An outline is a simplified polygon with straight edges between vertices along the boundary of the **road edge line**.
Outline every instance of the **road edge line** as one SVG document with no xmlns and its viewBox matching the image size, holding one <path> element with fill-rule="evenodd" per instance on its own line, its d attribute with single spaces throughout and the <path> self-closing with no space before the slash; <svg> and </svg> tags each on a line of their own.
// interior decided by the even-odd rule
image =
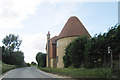
<svg viewBox="0 0 120 80">
<path fill-rule="evenodd" d="M 41 70 L 37 68 L 39 72 L 41 72 L 46 75 L 50 76 L 52 78 L 59 78 L 53 75 L 49 75 L 48 73 Z"/>
<path fill-rule="evenodd" d="M 1 75 L 0 80 L 2 80 L 2 78 L 3 78 L 7 75 L 12 71 L 14 70 L 14 69 L 9 71 L 5 73 L 4 72 L 4 76 L 2 73 L 2 77 Z"/>
</svg>

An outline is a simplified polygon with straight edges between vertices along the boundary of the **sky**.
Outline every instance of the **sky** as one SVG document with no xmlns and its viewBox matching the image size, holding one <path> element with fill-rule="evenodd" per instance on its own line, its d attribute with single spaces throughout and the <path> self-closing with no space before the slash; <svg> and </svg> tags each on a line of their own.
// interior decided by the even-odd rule
<svg viewBox="0 0 120 80">
<path fill-rule="evenodd" d="M 59 0 L 0 0 L 0 46 L 2 46 L 2 39 L 7 35 L 12 34 L 19 35 L 19 38 L 23 41 L 20 47 L 20 51 L 21 49 L 24 53 L 25 58 L 25 62 L 30 62 L 35 61 L 36 63 L 35 57 L 38 52 L 41 52 L 46 53 L 46 51 L 45 49 L 47 38 L 46 36 L 48 32 L 49 30 L 52 38 L 53 37 L 56 35 L 60 35 L 59 34 L 67 21 L 71 16 L 75 16 L 79 18 L 79 19 L 83 24 L 90 34 L 91 36 L 95 36 L 93 35 L 106 32 L 110 29 L 109 28 L 117 24 L 118 22 L 118 1 L 120 0 L 83 0 L 85 1 L 79 0 L 63 0 L 65 1 Z"/>
</svg>

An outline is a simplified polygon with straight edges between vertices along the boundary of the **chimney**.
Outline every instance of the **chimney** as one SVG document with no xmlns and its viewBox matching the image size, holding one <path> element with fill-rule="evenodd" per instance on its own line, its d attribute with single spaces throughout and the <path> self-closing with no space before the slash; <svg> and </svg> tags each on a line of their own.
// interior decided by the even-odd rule
<svg viewBox="0 0 120 80">
<path fill-rule="evenodd" d="M 50 60 L 49 56 L 50 52 L 49 48 L 50 44 L 50 32 L 48 30 L 47 39 L 47 60 L 48 58 L 47 63 L 49 68 L 50 66 Z"/>
<path fill-rule="evenodd" d="M 48 30 L 47 39 L 47 44 L 49 42 L 50 38 L 50 32 Z"/>
</svg>

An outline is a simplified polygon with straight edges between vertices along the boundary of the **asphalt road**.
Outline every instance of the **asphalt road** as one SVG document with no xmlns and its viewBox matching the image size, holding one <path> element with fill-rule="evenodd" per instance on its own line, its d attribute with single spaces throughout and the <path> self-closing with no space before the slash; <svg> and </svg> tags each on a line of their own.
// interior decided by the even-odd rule
<svg viewBox="0 0 120 80">
<path fill-rule="evenodd" d="M 41 71 L 35 67 L 23 67 L 25 68 L 20 68 L 14 69 L 5 74 L 2 78 L 2 79 L 7 78 L 56 78 L 56 77 L 49 75 L 48 74 L 43 72 L 44 71 Z"/>
</svg>

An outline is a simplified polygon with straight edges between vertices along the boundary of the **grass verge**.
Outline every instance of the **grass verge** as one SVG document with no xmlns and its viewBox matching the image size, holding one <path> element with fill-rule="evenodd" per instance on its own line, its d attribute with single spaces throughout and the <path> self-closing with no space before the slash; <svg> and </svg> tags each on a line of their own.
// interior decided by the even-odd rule
<svg viewBox="0 0 120 80">
<path fill-rule="evenodd" d="M 9 65 L 2 62 L 0 62 L 0 76 L 3 72 L 4 73 L 12 69 L 14 69 L 18 67 L 19 66 L 13 65 Z"/>
<path fill-rule="evenodd" d="M 69 76 L 73 78 L 109 78 L 111 76 L 111 72 L 110 68 L 99 68 L 93 69 L 79 68 L 78 69 L 74 68 L 61 68 L 63 69 L 57 68 L 43 68 L 37 67 L 41 70 L 55 74 L 66 76 Z"/>
</svg>

